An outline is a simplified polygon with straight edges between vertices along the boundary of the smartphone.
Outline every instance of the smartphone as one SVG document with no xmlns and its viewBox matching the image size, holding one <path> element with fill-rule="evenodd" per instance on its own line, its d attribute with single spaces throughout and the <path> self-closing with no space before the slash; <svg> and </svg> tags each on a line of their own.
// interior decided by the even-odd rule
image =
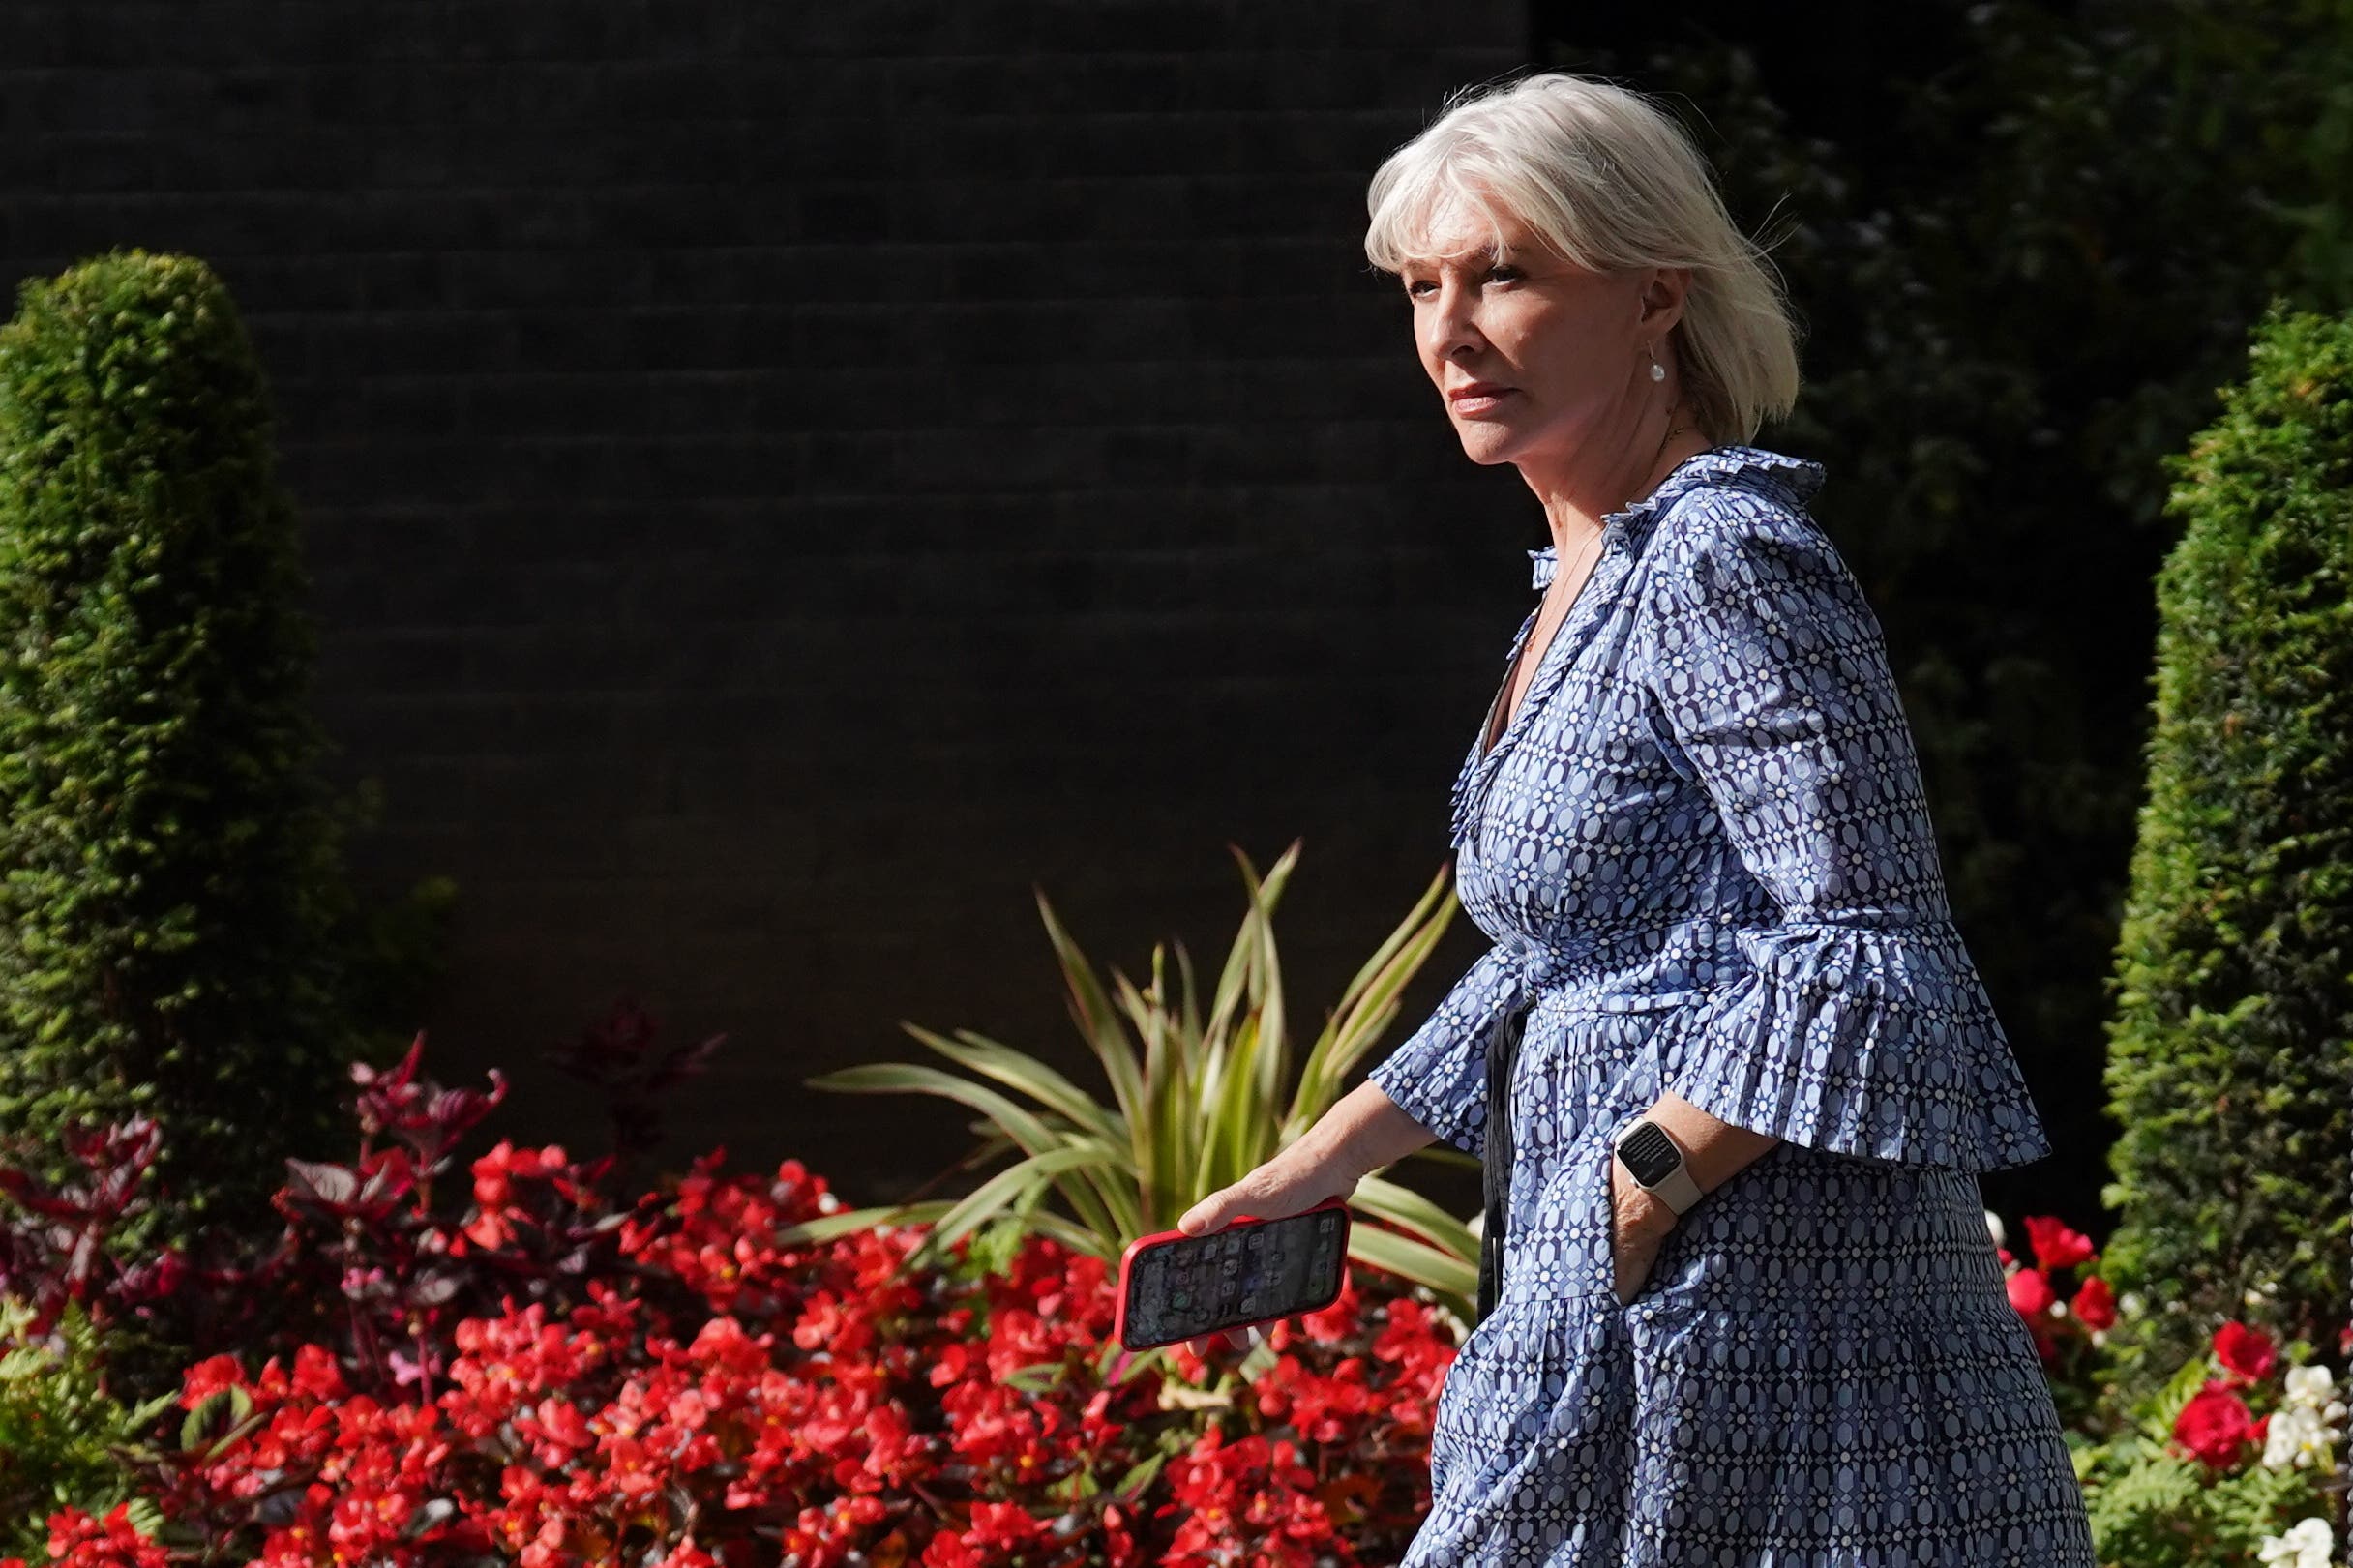
<svg viewBox="0 0 2353 1568">
<path fill-rule="evenodd" d="M 1129 1350 L 1153 1347 L 1321 1309 L 1336 1302 L 1345 1285 L 1350 1215 L 1345 1198 L 1334 1197 L 1296 1214 L 1265 1220 L 1241 1215 L 1222 1229 L 1192 1237 L 1174 1229 L 1141 1236 L 1127 1246 L 1121 1259 L 1115 1337 Z"/>
</svg>

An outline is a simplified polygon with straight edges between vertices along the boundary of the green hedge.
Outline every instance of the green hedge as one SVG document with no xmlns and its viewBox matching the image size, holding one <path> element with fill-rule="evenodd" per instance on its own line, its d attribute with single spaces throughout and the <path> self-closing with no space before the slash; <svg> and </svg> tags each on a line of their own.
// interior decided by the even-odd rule
<svg viewBox="0 0 2353 1568">
<path fill-rule="evenodd" d="M 285 1155 L 328 1152 L 361 1032 L 346 1018 L 348 898 L 341 873 L 341 823 L 314 772 L 325 746 L 307 706 L 313 653 L 294 514 L 274 479 L 267 390 L 227 290 L 201 261 L 132 250 L 21 286 L 19 313 L 0 331 L 0 1135 L 25 1140 L 56 1176 L 63 1125 L 146 1112 L 164 1126 L 158 1209 L 126 1247 L 217 1220 L 265 1224 Z"/>
<path fill-rule="evenodd" d="M 2249 376 L 2223 393 L 2223 414 L 2168 465 L 2176 481 L 2168 510 L 2187 525 L 2158 578 L 2160 623 L 2148 785 L 2115 968 L 2106 1082 L 2120 1133 L 2103 1197 L 2123 1214 L 2103 1257 L 2113 1286 L 2141 1292 L 2152 1310 L 2125 1325 L 2126 1388 L 2145 1390 L 2199 1349 L 2219 1320 L 2235 1317 L 2333 1347 L 2348 1296 L 2348 1108 L 2353 1092 L 2353 318 L 2291 312 L 2276 303 L 2253 333 Z"/>
</svg>

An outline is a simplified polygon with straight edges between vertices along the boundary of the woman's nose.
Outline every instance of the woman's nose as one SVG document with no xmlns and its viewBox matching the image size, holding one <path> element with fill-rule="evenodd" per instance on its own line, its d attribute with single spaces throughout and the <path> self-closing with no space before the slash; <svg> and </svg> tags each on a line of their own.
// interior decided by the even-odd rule
<svg viewBox="0 0 2353 1568">
<path fill-rule="evenodd" d="M 1470 294 L 1449 286 L 1440 290 L 1420 323 L 1426 352 L 1432 364 L 1443 363 L 1464 348 L 1476 346 L 1478 331 Z"/>
</svg>

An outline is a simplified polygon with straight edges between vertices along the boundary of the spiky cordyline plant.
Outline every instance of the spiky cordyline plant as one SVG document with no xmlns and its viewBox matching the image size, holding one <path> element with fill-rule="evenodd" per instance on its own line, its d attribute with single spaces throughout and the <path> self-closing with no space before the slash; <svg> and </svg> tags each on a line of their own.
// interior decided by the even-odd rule
<svg viewBox="0 0 2353 1568">
<path fill-rule="evenodd" d="M 903 1020 L 902 1027 L 955 1064 L 1028 1098 L 1028 1106 L 984 1082 L 926 1065 L 897 1062 L 856 1066 L 807 1080 L 812 1087 L 857 1092 L 917 1092 L 942 1096 L 983 1112 L 981 1144 L 955 1169 L 969 1169 L 1015 1149 L 1023 1157 L 963 1198 L 845 1211 L 795 1228 L 791 1239 L 818 1240 L 870 1226 L 930 1224 L 932 1229 L 905 1266 L 935 1259 L 958 1238 L 994 1219 L 1015 1234 L 1030 1229 L 1114 1262 L 1134 1236 L 1168 1228 L 1197 1200 L 1237 1179 L 1312 1127 L 1335 1099 L 1347 1072 L 1382 1039 L 1404 989 L 1429 956 L 1458 907 L 1443 868 L 1411 911 L 1350 982 L 1293 1082 L 1292 1049 L 1271 916 L 1302 846 L 1296 840 L 1262 879 L 1246 855 L 1232 845 L 1251 897 L 1205 1020 L 1185 947 L 1174 943 L 1180 986 L 1170 994 L 1166 944 L 1153 948 L 1150 985 L 1141 991 L 1115 967 L 1108 991 L 1039 891 L 1038 907 L 1063 971 L 1072 1017 L 1106 1072 L 1114 1101 L 1106 1106 L 1042 1061 L 967 1029 L 948 1038 Z M 1353 1210 L 1398 1227 L 1352 1226 L 1350 1257 L 1427 1287 L 1460 1317 L 1471 1317 L 1478 1243 L 1467 1227 L 1416 1193 L 1367 1174 L 1349 1197 Z M 1429 1157 L 1460 1161 L 1466 1157 L 1434 1145 Z"/>
</svg>

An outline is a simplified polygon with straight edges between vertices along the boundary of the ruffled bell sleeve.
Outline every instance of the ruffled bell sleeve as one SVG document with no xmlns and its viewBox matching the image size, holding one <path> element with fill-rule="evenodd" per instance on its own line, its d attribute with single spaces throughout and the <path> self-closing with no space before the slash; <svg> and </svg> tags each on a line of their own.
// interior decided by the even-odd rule
<svg viewBox="0 0 2353 1568">
<path fill-rule="evenodd" d="M 1825 1151 L 1975 1171 L 2026 1164 L 2051 1149 L 2004 1031 L 1951 915 L 1917 758 L 1874 613 L 1832 543 L 1803 509 L 1745 493 L 1672 510 L 1660 521 L 1649 589 L 1627 649 L 1629 672 L 1651 695 L 1648 713 L 1674 768 L 1702 784 L 1733 849 L 1720 874 L 1759 882 L 1778 914 L 1733 932 L 1748 965 L 1705 994 L 1665 1087 L 1720 1120 Z"/>
</svg>

